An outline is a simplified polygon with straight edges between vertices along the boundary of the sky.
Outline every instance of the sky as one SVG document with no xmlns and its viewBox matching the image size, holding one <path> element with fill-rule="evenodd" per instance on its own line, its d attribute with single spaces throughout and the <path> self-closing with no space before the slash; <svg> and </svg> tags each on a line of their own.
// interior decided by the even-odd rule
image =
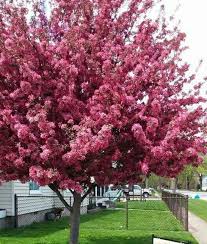
<svg viewBox="0 0 207 244">
<path fill-rule="evenodd" d="M 163 0 L 166 4 L 166 8 L 171 11 L 176 7 L 177 3 L 180 3 L 180 7 L 177 13 L 176 12 L 176 17 L 180 19 L 181 23 L 181 27 L 184 32 L 186 32 L 187 36 L 187 42 L 190 48 L 190 54 L 194 56 L 194 58 L 199 59 L 200 57 L 207 58 L 207 28 L 205 28 L 205 24 L 207 23 L 207 16 L 206 12 L 207 6 L 207 0 L 196 0 L 198 1 L 192 0 Z"/>
<path fill-rule="evenodd" d="M 198 65 L 199 60 L 203 59 L 203 63 L 199 71 L 199 79 L 204 76 L 207 76 L 207 30 L 206 26 L 207 20 L 207 12 L 206 14 L 207 6 L 207 0 L 163 0 L 166 7 L 167 14 L 172 14 L 178 5 L 181 4 L 176 14 L 176 19 L 180 19 L 180 26 L 181 30 L 187 34 L 186 41 L 186 45 L 190 48 L 186 52 L 184 56 L 186 60 L 191 66 L 192 71 L 194 71 Z M 207 91 L 207 85 L 206 88 Z"/>
</svg>

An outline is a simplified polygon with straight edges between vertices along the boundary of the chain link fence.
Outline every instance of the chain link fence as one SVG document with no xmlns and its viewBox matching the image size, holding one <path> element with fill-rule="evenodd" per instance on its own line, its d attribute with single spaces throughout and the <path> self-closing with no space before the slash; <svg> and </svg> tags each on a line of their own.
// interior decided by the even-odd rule
<svg viewBox="0 0 207 244">
<path fill-rule="evenodd" d="M 105 224 L 107 221 L 109 224 L 114 217 L 114 224 L 110 228 L 118 230 L 124 229 L 135 230 L 147 230 L 151 231 L 158 230 L 166 230 L 179 231 L 183 229 L 188 230 L 188 200 L 186 197 L 166 192 L 162 192 L 162 195 L 155 194 L 147 198 L 139 195 L 128 195 L 128 196 L 121 194 L 118 196 L 90 196 L 81 204 L 81 213 L 101 211 L 96 228 L 106 229 L 110 227 Z M 15 226 L 18 227 L 28 225 L 34 222 L 41 222 L 49 219 L 48 217 L 51 213 L 56 214 L 55 217 L 69 216 L 69 212 L 65 208 L 57 196 L 21 196 L 15 195 Z M 65 197 L 65 199 L 71 207 L 73 203 L 73 197 L 69 196 Z"/>
<path fill-rule="evenodd" d="M 14 224 L 16 228 L 19 227 L 29 225 L 35 222 L 41 222 L 47 220 L 48 218 L 52 218 L 55 219 L 61 217 L 68 216 L 70 215 L 69 211 L 65 208 L 63 204 L 58 197 L 59 196 L 39 196 L 31 195 L 27 196 L 19 195 L 15 195 L 14 208 L 14 214 L 15 212 L 14 220 Z M 87 213 L 88 199 L 86 199 L 82 202 L 81 207 L 81 214 Z M 69 205 L 72 206 L 73 202 L 73 197 L 71 196 L 65 196 L 64 198 Z M 49 215 L 50 213 L 50 217 L 48 217 Z"/>
<path fill-rule="evenodd" d="M 166 191 L 162 191 L 162 199 L 166 204 L 175 217 L 182 223 L 186 231 L 188 231 L 188 196 L 186 196 L 181 194 L 168 192 Z"/>
<path fill-rule="evenodd" d="M 122 196 L 117 199 L 112 197 L 110 200 L 106 197 L 94 197 L 90 200 L 93 204 L 94 208 L 94 211 L 101 210 L 100 214 L 97 214 L 99 220 L 95 220 L 96 225 L 96 229 L 105 230 L 111 229 L 118 230 L 133 230 L 144 231 L 152 233 L 156 233 L 160 231 L 180 232 L 186 229 L 185 225 L 181 221 L 176 214 L 173 214 L 166 203 L 166 199 L 162 200 L 161 196 L 145 198 L 139 196 L 134 195 L 132 196 Z M 168 201 L 175 202 L 179 199 L 169 197 Z M 82 228 L 88 228 L 85 224 Z"/>
</svg>

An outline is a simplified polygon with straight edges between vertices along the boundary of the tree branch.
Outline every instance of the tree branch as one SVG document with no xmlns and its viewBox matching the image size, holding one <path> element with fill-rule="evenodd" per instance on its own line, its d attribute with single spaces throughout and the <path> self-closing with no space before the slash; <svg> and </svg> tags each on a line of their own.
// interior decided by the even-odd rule
<svg viewBox="0 0 207 244">
<path fill-rule="evenodd" d="M 56 193 L 60 200 L 69 211 L 72 212 L 73 209 L 72 208 L 67 202 L 64 198 L 63 196 L 55 185 L 56 184 L 50 184 L 48 185 L 50 188 L 51 189 Z"/>
<path fill-rule="evenodd" d="M 74 191 L 70 189 L 69 190 L 72 194 L 73 195 L 74 195 Z"/>
<path fill-rule="evenodd" d="M 95 184 L 92 184 L 89 188 L 81 198 L 81 202 L 84 200 L 91 191 L 95 186 Z"/>
</svg>

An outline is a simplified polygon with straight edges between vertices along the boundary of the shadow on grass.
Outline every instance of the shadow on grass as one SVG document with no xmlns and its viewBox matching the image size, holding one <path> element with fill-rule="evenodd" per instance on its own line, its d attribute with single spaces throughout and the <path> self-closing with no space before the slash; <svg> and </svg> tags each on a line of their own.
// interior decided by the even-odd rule
<svg viewBox="0 0 207 244">
<path fill-rule="evenodd" d="M 99 233 L 87 232 L 85 236 L 83 232 L 81 238 L 80 242 L 84 244 L 103 244 L 107 243 L 112 244 L 119 244 L 117 243 L 124 244 L 151 244 L 152 242 L 152 234 L 153 234 L 160 237 L 166 239 L 164 238 L 169 239 L 173 241 L 190 241 L 191 244 L 198 244 L 198 243 L 192 236 L 189 232 L 183 231 L 154 231 L 156 232 L 150 231 L 132 231 L 128 230 L 130 231 L 123 231 L 125 232 L 119 231 L 107 231 Z"/>
<path fill-rule="evenodd" d="M 65 217 L 60 220 L 56 221 L 47 221 L 36 223 L 31 224 L 33 225 L 17 228 L 16 230 L 15 228 L 11 229 L 5 229 L 0 231 L 0 237 L 14 237 L 18 238 L 23 237 L 33 237 L 35 238 L 42 237 L 64 230 L 70 231 L 68 229 L 70 225 L 69 220 L 69 216 Z M 100 218 L 103 214 L 103 211 L 87 214 L 81 216 L 81 224 L 85 223 L 89 221 L 93 221 L 98 218 Z M 110 211 L 104 211 L 104 216 L 112 214 L 112 212 Z"/>
<path fill-rule="evenodd" d="M 152 242 L 152 238 L 149 236 L 131 237 L 124 237 L 118 236 L 114 237 L 113 235 L 113 237 L 109 237 L 95 238 L 96 237 L 87 238 L 87 242 L 85 243 L 96 244 L 104 244 L 108 243 L 113 244 L 136 244 L 134 243 L 141 244 L 151 244 Z"/>
</svg>

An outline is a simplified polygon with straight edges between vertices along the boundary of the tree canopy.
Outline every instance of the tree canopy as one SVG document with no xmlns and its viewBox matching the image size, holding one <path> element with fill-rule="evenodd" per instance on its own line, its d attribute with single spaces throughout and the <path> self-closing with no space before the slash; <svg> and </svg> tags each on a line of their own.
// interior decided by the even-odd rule
<svg viewBox="0 0 207 244">
<path fill-rule="evenodd" d="M 206 152 L 203 134 L 206 124 L 203 118 L 205 112 L 199 103 L 205 101 L 199 94 L 200 82 L 192 86 L 195 77 L 189 74 L 189 65 L 182 61 L 181 55 L 185 48 L 183 44 L 186 35 L 177 28 L 170 28 L 162 13 L 153 20 L 148 13 L 158 1 L 148 0 L 50 0 L 50 13 L 44 9 L 43 1 L 35 1 L 30 8 L 6 1 L 0 2 L 0 181 L 20 180 L 22 182 L 32 180 L 41 185 L 48 185 L 54 190 L 65 205 L 71 212 L 71 227 L 70 244 L 78 244 L 81 202 L 87 195 L 94 184 L 104 185 L 109 184 L 131 183 L 139 181 L 140 177 L 152 173 L 162 176 L 175 177 L 187 164 L 198 165 L 202 161 L 201 154 Z M 74 197 L 73 206 L 69 206 L 58 189 L 70 189 Z M 190 91 L 186 93 L 186 87 L 191 87 Z"/>
<path fill-rule="evenodd" d="M 91 186 L 93 181 L 102 185 L 110 183 L 137 182 L 141 175 L 146 175 L 152 172 L 158 175 L 172 177 L 176 175 L 188 164 L 198 165 L 202 160 L 198 154 L 205 153 L 205 142 L 201 134 L 205 125 L 202 119 L 205 113 L 201 106 L 191 106 L 205 100 L 199 96 L 199 84 L 188 93 L 184 91 L 184 86 L 190 84 L 195 78 L 188 75 L 189 66 L 181 58 L 184 47 L 185 34 L 180 32 L 177 27 L 171 30 L 166 23 L 166 20 L 159 17 L 153 21 L 147 16 L 155 1 L 149 0 L 130 0 L 127 6 L 124 0 L 78 0 L 72 1 L 58 0 L 52 2 L 49 18 L 39 2 L 33 5 L 32 17 L 28 19 L 28 9 L 23 6 L 1 3 L 0 8 L 0 166 L 0 181 L 18 180 L 23 181 L 33 180 L 41 185 L 53 184 L 58 189 L 72 189 L 79 192 Z"/>
</svg>

